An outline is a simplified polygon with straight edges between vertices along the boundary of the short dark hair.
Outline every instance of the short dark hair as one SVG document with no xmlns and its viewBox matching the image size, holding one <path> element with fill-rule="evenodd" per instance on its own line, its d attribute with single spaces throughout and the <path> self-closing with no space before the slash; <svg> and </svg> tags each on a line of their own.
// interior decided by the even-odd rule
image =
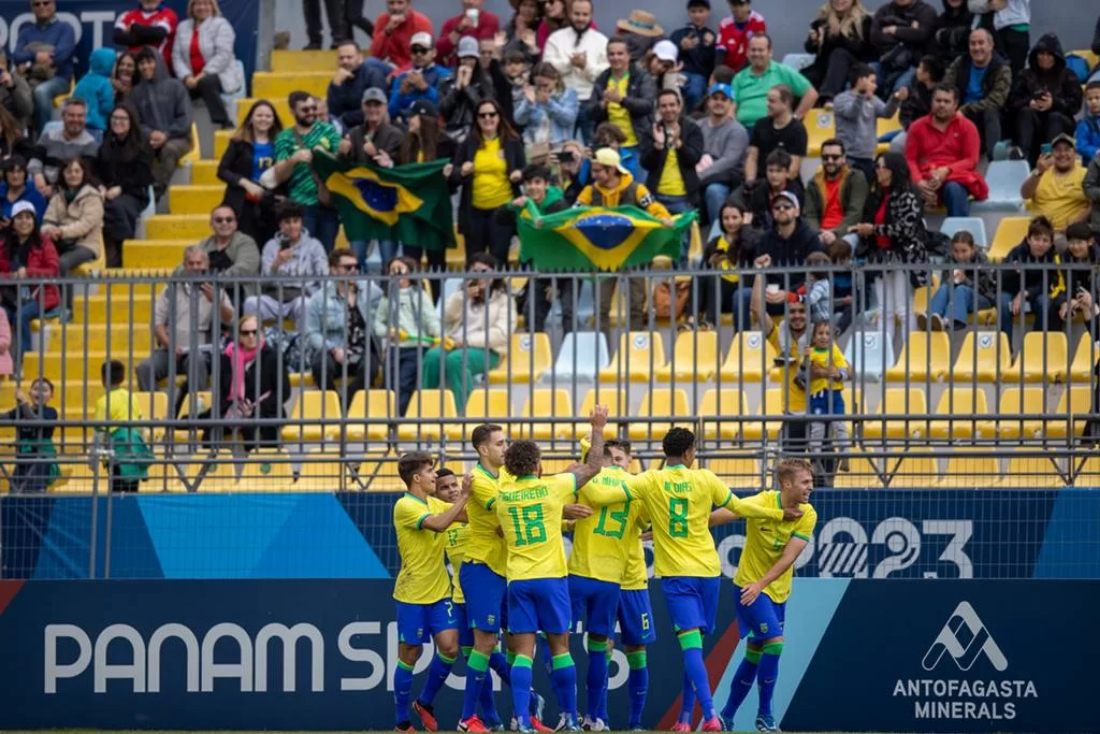
<svg viewBox="0 0 1100 734">
<path fill-rule="evenodd" d="M 841 149 L 842 155 L 846 153 L 846 147 L 843 141 L 838 138 L 834 137 L 826 140 L 820 146 L 822 152 L 826 146 L 838 147 Z"/>
<path fill-rule="evenodd" d="M 1068 226 L 1065 233 L 1067 240 L 1080 240 L 1091 241 L 1093 238 L 1093 233 L 1088 223 L 1084 222 L 1078 222 Z"/>
<path fill-rule="evenodd" d="M 1085 88 L 1085 92 L 1093 90 L 1100 90 L 1100 79 L 1095 81 L 1091 81 L 1086 84 Z"/>
<path fill-rule="evenodd" d="M 704 7 L 709 10 L 711 7 L 709 0 L 688 0 L 687 4 L 687 8 L 689 9 L 696 7 Z"/>
<path fill-rule="evenodd" d="M 789 169 L 792 163 L 792 156 L 785 149 L 777 148 L 767 155 L 765 162 L 765 169 L 772 166 L 776 166 Z"/>
<path fill-rule="evenodd" d="M 682 102 L 681 96 L 678 90 L 674 89 L 666 88 L 660 91 L 657 95 L 656 99 L 659 101 L 662 97 L 669 96 L 674 96 L 678 102 Z"/>
<path fill-rule="evenodd" d="M 540 178 L 548 182 L 552 181 L 552 174 L 549 168 L 545 165 L 531 164 L 522 169 L 522 181 L 526 182 L 536 178 Z"/>
<path fill-rule="evenodd" d="M 509 48 L 504 51 L 501 62 L 502 64 L 515 63 L 528 63 L 527 57 L 524 52 L 516 48 Z"/>
<path fill-rule="evenodd" d="M 120 360 L 110 360 L 103 363 L 101 369 L 101 377 L 103 381 L 113 387 L 117 387 L 124 382 L 126 375 L 126 367 Z"/>
<path fill-rule="evenodd" d="M 496 424 L 487 423 L 475 427 L 471 435 L 471 444 L 475 450 L 484 444 L 488 442 L 492 434 L 499 431 L 503 431 L 503 426 Z"/>
<path fill-rule="evenodd" d="M 629 440 L 623 439 L 609 439 L 605 441 L 604 448 L 604 456 L 610 458 L 610 450 L 617 447 L 629 456 L 632 456 L 632 446 Z"/>
<path fill-rule="evenodd" d="M 621 145 L 625 143 L 626 139 L 625 133 L 612 123 L 608 122 L 603 122 L 596 127 L 593 139 L 593 146 L 595 150 L 601 147 L 609 147 L 609 142 L 615 142 Z"/>
<path fill-rule="evenodd" d="M 398 461 L 398 474 L 402 481 L 407 487 L 411 487 L 412 480 L 413 476 L 423 470 L 426 466 L 430 466 L 434 464 L 434 459 L 429 453 L 422 451 L 414 451 L 403 454 Z"/>
<path fill-rule="evenodd" d="M 769 50 L 773 48 L 773 41 L 769 34 L 762 32 L 758 32 L 753 34 L 749 40 L 753 40 L 758 38 L 762 38 L 766 40 Z"/>
<path fill-rule="evenodd" d="M 945 75 L 946 67 L 943 60 L 934 55 L 926 55 L 920 58 L 919 64 L 924 66 L 926 71 L 935 83 L 941 82 Z"/>
<path fill-rule="evenodd" d="M 536 442 L 528 440 L 519 440 L 511 444 L 505 453 L 505 467 L 511 475 L 517 478 L 536 474 L 541 460 L 541 450 Z"/>
<path fill-rule="evenodd" d="M 277 222 L 281 222 L 288 219 L 302 219 L 304 215 L 304 208 L 297 202 L 287 201 L 280 204 L 276 211 Z"/>
<path fill-rule="evenodd" d="M 42 377 L 38 377 L 32 380 L 31 383 L 32 387 L 36 383 L 41 383 L 46 385 L 52 393 L 55 390 L 54 385 L 50 379 L 44 376 Z"/>
<path fill-rule="evenodd" d="M 951 240 L 951 243 L 962 242 L 967 244 L 972 247 L 976 246 L 975 240 L 971 232 L 964 230 L 960 230 L 954 234 Z"/>
<path fill-rule="evenodd" d="M 361 47 L 355 40 L 349 39 L 340 41 L 337 45 L 337 48 L 350 45 L 355 47 L 356 51 L 360 53 L 363 51 Z"/>
<path fill-rule="evenodd" d="M 605 48 L 609 48 L 612 44 L 617 44 L 621 45 L 625 47 L 629 50 L 629 46 L 625 38 L 618 36 L 613 36 L 608 40 Z"/>
<path fill-rule="evenodd" d="M 688 429 L 680 427 L 673 427 L 667 432 L 662 441 L 662 449 L 667 458 L 680 457 L 695 447 L 696 439 L 695 434 Z"/>
<path fill-rule="evenodd" d="M 736 194 L 730 194 L 722 204 L 718 211 L 720 211 L 728 206 L 731 206 L 735 209 L 743 214 L 752 211 L 752 207 L 745 203 L 745 200 Z"/>
<path fill-rule="evenodd" d="M 294 90 L 288 96 L 288 105 L 292 114 L 295 109 L 297 104 L 308 100 L 313 96 L 309 93 L 301 90 Z"/>
<path fill-rule="evenodd" d="M 950 93 L 957 103 L 959 99 L 959 91 L 956 86 L 942 82 L 940 82 L 935 85 L 932 92 L 933 96 L 938 92 Z"/>
<path fill-rule="evenodd" d="M 837 238 L 832 244 L 828 246 L 827 251 L 831 261 L 835 264 L 847 260 L 851 260 L 852 256 L 852 248 L 850 244 L 841 238 Z"/>
<path fill-rule="evenodd" d="M 736 75 L 736 71 L 730 67 L 725 65 L 717 65 L 713 71 L 712 74 L 713 83 L 729 84 Z"/>
<path fill-rule="evenodd" d="M 793 107 L 795 98 L 793 88 L 786 84 L 778 84 L 774 86 L 768 91 L 776 91 L 779 96 L 781 102 L 789 106 Z"/>
<path fill-rule="evenodd" d="M 134 56 L 135 66 L 146 60 L 151 60 L 156 61 L 159 53 L 150 46 L 145 46 L 138 51 Z"/>
<path fill-rule="evenodd" d="M 1029 224 L 1027 232 L 1027 238 L 1044 234 L 1053 239 L 1054 235 L 1054 228 L 1051 222 L 1047 217 L 1040 215 L 1032 219 Z"/>
<path fill-rule="evenodd" d="M 875 70 L 869 65 L 865 63 L 858 63 L 853 64 L 849 72 L 849 80 L 853 87 L 861 79 L 876 74 Z"/>
<path fill-rule="evenodd" d="M 449 468 L 439 468 L 436 473 L 436 477 L 437 481 L 451 476 L 455 476 L 455 472 Z"/>
<path fill-rule="evenodd" d="M 348 247 L 335 247 L 328 255 L 328 267 L 333 268 L 340 264 L 340 258 L 345 257 L 355 257 L 355 253 Z"/>
</svg>

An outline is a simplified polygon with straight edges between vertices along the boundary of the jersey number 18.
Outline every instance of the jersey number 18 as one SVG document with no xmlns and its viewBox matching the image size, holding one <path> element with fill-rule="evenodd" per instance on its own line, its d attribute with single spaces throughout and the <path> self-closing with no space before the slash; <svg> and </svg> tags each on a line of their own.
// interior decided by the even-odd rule
<svg viewBox="0 0 1100 734">
<path fill-rule="evenodd" d="M 532 505 L 521 509 L 516 507 L 509 507 L 508 512 L 511 518 L 516 539 L 515 543 L 517 547 L 540 543 L 546 541 L 546 532 L 544 524 L 543 510 L 541 505 Z"/>
</svg>

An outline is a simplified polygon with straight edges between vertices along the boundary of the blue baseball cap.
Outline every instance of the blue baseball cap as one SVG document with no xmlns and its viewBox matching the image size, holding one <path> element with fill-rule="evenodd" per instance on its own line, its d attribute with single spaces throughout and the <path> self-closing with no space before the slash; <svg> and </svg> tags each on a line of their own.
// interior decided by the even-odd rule
<svg viewBox="0 0 1100 734">
<path fill-rule="evenodd" d="M 708 97 L 718 93 L 722 94 L 732 101 L 733 99 L 733 94 L 731 86 L 729 84 L 717 83 L 711 86 L 708 91 Z"/>
</svg>

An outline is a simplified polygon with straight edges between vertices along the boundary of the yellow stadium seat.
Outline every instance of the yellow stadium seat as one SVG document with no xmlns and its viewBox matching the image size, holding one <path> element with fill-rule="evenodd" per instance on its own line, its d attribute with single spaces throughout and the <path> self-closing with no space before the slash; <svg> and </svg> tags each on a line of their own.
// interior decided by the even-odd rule
<svg viewBox="0 0 1100 734">
<path fill-rule="evenodd" d="M 109 321 L 116 323 L 130 323 L 136 325 L 148 325 L 151 330 L 151 318 L 155 299 L 161 289 L 159 286 L 137 285 L 131 287 L 112 287 L 101 282 L 97 293 L 86 297 L 81 294 L 74 299 L 73 317 L 70 323 L 70 329 L 85 323 L 94 324 L 103 324 Z"/>
<path fill-rule="evenodd" d="M 174 214 L 200 214 L 206 216 L 217 206 L 222 203 L 226 190 L 224 185 L 174 185 L 169 188 L 169 211 Z"/>
<path fill-rule="evenodd" d="M 1088 386 L 1075 383 L 1066 387 L 1059 399 L 1056 409 L 1046 423 L 1046 437 L 1051 438 L 1067 438 L 1070 432 L 1072 419 L 1072 435 L 1079 437 L 1083 435 L 1087 422 L 1087 415 L 1092 412 L 1091 392 Z"/>
<path fill-rule="evenodd" d="M 279 119 L 285 129 L 295 124 L 295 119 L 289 108 L 287 97 L 279 99 L 268 99 L 274 108 Z M 237 126 L 239 127 L 245 120 L 254 103 L 259 100 L 255 98 L 244 98 L 238 100 L 236 105 L 237 113 Z"/>
<path fill-rule="evenodd" d="M 195 244 L 196 240 L 177 239 L 167 240 L 128 240 L 123 243 L 123 263 L 128 267 L 158 268 L 173 269 L 181 265 L 184 251 L 188 246 Z"/>
<path fill-rule="evenodd" d="M 389 454 L 367 454 L 362 456 L 360 462 L 349 462 L 348 469 L 352 476 L 353 488 L 361 487 L 370 491 L 398 491 L 406 489 L 397 472 L 397 455 Z"/>
<path fill-rule="evenodd" d="M 52 106 L 55 108 L 60 108 L 66 100 L 70 98 L 75 88 L 75 79 L 70 81 L 70 88 L 65 92 L 52 98 Z"/>
<path fill-rule="evenodd" d="M 201 142 L 199 135 L 197 124 L 193 122 L 191 128 L 191 148 L 179 161 L 179 167 L 192 165 L 197 161 L 202 159 Z"/>
<path fill-rule="evenodd" d="M 907 388 L 886 388 L 876 414 L 897 416 L 928 414 L 928 407 L 924 390 L 917 387 Z M 891 418 L 884 421 L 873 419 L 864 422 L 862 428 L 864 436 L 869 439 L 889 439 L 896 440 L 927 437 L 929 431 L 927 421 L 917 419 L 910 421 L 897 418 Z"/>
<path fill-rule="evenodd" d="M 651 332 L 639 331 L 621 334 L 619 350 L 613 356 L 608 366 L 599 371 L 599 380 L 608 384 L 625 380 L 632 382 L 650 382 L 650 376 L 666 364 L 665 351 L 662 333 L 658 331 Z"/>
<path fill-rule="evenodd" d="M 762 476 L 759 462 L 752 458 L 712 458 L 706 460 L 705 467 L 716 475 L 723 483 L 732 488 L 739 489 L 753 488 L 758 489 L 769 487 L 770 483 Z"/>
<path fill-rule="evenodd" d="M 984 422 L 982 426 L 982 436 L 995 436 L 999 439 L 1027 439 L 1041 437 L 1044 431 L 1045 421 L 1043 417 L 1045 413 L 1046 390 L 1042 387 L 1004 388 L 1001 394 L 997 420 Z M 1022 420 L 1014 418 L 1001 417 L 1015 414 L 1031 416 Z"/>
<path fill-rule="evenodd" d="M 95 352 L 125 353 L 131 349 L 140 354 L 146 354 L 155 347 L 152 333 L 147 324 L 138 324 L 132 325 L 125 323 L 96 324 L 66 323 L 50 322 L 46 335 L 49 353 Z"/>
<path fill-rule="evenodd" d="M 133 367 L 148 356 L 146 353 L 92 351 L 80 353 L 74 352 L 61 353 L 57 352 L 42 354 L 37 351 L 24 353 L 23 360 L 24 379 L 30 380 L 41 375 L 51 379 L 72 379 L 86 377 L 91 384 L 99 385 L 101 365 L 108 359 L 121 361 L 130 372 Z"/>
<path fill-rule="evenodd" d="M 643 398 L 640 408 L 629 425 L 628 434 L 632 440 L 648 439 L 660 441 L 674 424 L 689 427 L 691 413 L 687 392 L 679 388 L 653 388 Z M 687 420 L 671 423 L 666 421 L 652 422 L 645 420 L 653 416 L 670 416 Z"/>
<path fill-rule="evenodd" d="M 286 492 L 295 490 L 295 479 L 289 455 L 286 451 L 278 450 L 261 449 L 248 453 L 246 461 L 242 464 L 237 484 L 237 491 L 254 492 Z"/>
<path fill-rule="evenodd" d="M 463 428 L 452 420 L 458 417 L 454 395 L 450 390 L 430 389 L 423 389 L 415 392 L 411 398 L 404 418 L 425 420 L 429 422 L 419 423 L 398 421 L 398 438 L 403 441 L 417 441 L 438 440 L 445 436 L 448 440 L 462 438 Z"/>
<path fill-rule="evenodd" d="M 957 357 L 951 377 L 955 383 L 969 383 L 975 381 L 985 383 L 998 381 L 1011 369 L 1012 355 L 1007 334 L 1001 331 L 988 331 L 974 332 L 967 333 Z"/>
<path fill-rule="evenodd" d="M 295 491 L 309 491 L 332 492 L 340 490 L 353 488 L 349 478 L 347 462 L 339 453 L 326 453 L 322 451 L 311 451 L 302 460 L 297 481 L 293 486 Z"/>
<path fill-rule="evenodd" d="M 895 364 L 887 369 L 886 378 L 888 382 L 938 382 L 943 380 L 947 375 L 951 362 L 950 340 L 946 332 L 923 332 L 915 331 L 910 333 Z"/>
<path fill-rule="evenodd" d="M 836 488 L 877 489 L 883 488 L 882 467 L 882 460 L 872 457 L 857 449 L 853 449 L 849 454 L 849 466 L 847 471 L 837 471 L 832 485 Z"/>
<path fill-rule="evenodd" d="M 939 485 L 940 478 L 937 460 L 930 456 L 922 455 L 922 451 L 910 449 L 899 459 L 891 457 L 885 461 L 889 472 L 887 479 L 889 488 L 908 488 L 935 487 Z"/>
<path fill-rule="evenodd" d="M 225 188 L 225 183 L 220 180 L 217 175 L 218 167 L 220 163 L 220 159 L 212 159 L 210 160 L 201 160 L 194 163 L 191 172 L 191 185 L 198 186 L 208 186 L 219 185 Z"/>
<path fill-rule="evenodd" d="M 233 130 L 216 130 L 214 133 L 214 161 L 220 161 L 228 148 L 232 137 L 236 132 Z"/>
<path fill-rule="evenodd" d="M 392 390 L 371 389 L 361 390 L 355 394 L 348 409 L 346 435 L 348 441 L 385 441 L 389 434 L 388 422 L 377 422 L 365 423 L 364 420 L 392 419 L 396 418 L 396 400 Z"/>
<path fill-rule="evenodd" d="M 146 230 L 145 235 L 147 240 L 177 240 L 181 239 L 195 242 L 209 236 L 210 232 L 209 218 L 208 214 L 156 214 L 145 221 Z"/>
<path fill-rule="evenodd" d="M 1015 383 L 1065 382 L 1070 369 L 1070 360 L 1066 335 L 1061 332 L 1049 332 L 1033 331 L 1025 334 L 1022 347 L 1016 361 L 1002 376 L 1005 381 Z"/>
<path fill-rule="evenodd" d="M 330 421 L 342 418 L 340 395 L 336 390 L 305 390 L 300 392 L 293 402 L 289 425 L 282 428 L 281 434 L 284 441 L 293 442 L 307 441 L 314 443 L 339 437 L 339 425 L 314 422 L 316 421 Z"/>
<path fill-rule="evenodd" d="M 337 55 L 335 50 L 272 50 L 272 71 L 282 73 L 317 72 L 322 71 L 334 72 L 337 64 Z"/>
<path fill-rule="evenodd" d="M 132 394 L 140 406 L 145 420 L 165 421 L 171 419 L 169 408 L 168 393 L 160 391 L 154 392 L 136 392 Z M 151 433 L 152 441 L 160 441 L 164 436 L 166 431 L 165 427 L 153 427 Z"/>
<path fill-rule="evenodd" d="M 773 365 L 776 355 L 775 350 L 760 331 L 744 331 L 735 335 L 729 351 L 719 371 L 718 383 L 760 383 Z"/>
<path fill-rule="evenodd" d="M 1004 259 L 1012 248 L 1019 244 L 1026 238 L 1028 226 L 1030 221 L 1028 217 L 1005 217 L 1000 221 L 988 252 L 988 257 L 991 262 L 998 262 Z"/>
<path fill-rule="evenodd" d="M 1100 358 L 1100 347 L 1086 334 L 1080 340 L 1074 355 L 1070 369 L 1069 380 L 1075 383 L 1083 382 L 1088 383 L 1092 381 L 1096 365 Z"/>
<path fill-rule="evenodd" d="M 201 416 L 204 412 L 212 407 L 212 393 L 208 390 L 201 391 L 189 391 L 181 403 L 178 419 L 182 420 L 194 416 Z M 191 424 L 188 428 L 178 428 L 173 431 L 171 436 L 175 443 L 180 444 L 197 440 L 204 431 L 195 424 Z"/>
<path fill-rule="evenodd" d="M 577 413 L 579 420 L 573 425 L 573 434 L 565 436 L 572 440 L 577 440 L 591 432 L 589 418 L 597 403 L 608 407 L 610 420 L 631 415 L 626 390 L 607 387 L 591 388 L 586 394 Z M 604 434 L 608 437 L 621 434 L 621 427 L 612 422 L 606 430 Z"/>
<path fill-rule="evenodd" d="M 511 432 L 511 428 L 505 422 L 512 414 L 511 403 L 511 392 L 506 389 L 493 389 L 477 388 L 470 392 L 465 407 L 465 415 L 467 419 L 497 424 L 501 424 L 506 434 Z M 466 428 L 468 435 L 476 427 L 476 423 L 469 423 Z"/>
<path fill-rule="evenodd" d="M 574 416 L 570 391 L 563 388 L 552 389 L 546 388 L 539 388 L 531 391 L 520 415 L 525 420 L 518 425 L 518 433 L 520 437 L 532 439 L 568 438 L 570 433 L 570 422 L 554 422 L 526 423 L 527 419 L 542 417 L 559 418 L 570 418 Z"/>
<path fill-rule="evenodd" d="M 957 387 L 949 386 L 941 395 L 934 414 L 943 417 L 931 422 L 929 431 L 931 438 L 945 440 L 983 438 L 983 427 L 988 425 L 989 411 L 985 392 L 980 388 Z"/>
<path fill-rule="evenodd" d="M 254 72 L 251 81 L 251 92 L 254 97 L 271 100 L 286 100 L 291 92 L 298 90 L 304 91 L 312 95 L 324 98 L 329 84 L 333 78 L 336 66 L 334 56 L 331 64 L 323 70 L 313 71 L 304 70 L 263 72 Z"/>
<path fill-rule="evenodd" d="M 1059 488 L 1065 486 L 1065 480 L 1060 471 L 1059 460 L 1049 456 L 1010 456 L 1007 473 L 1002 477 L 1001 488 Z M 1029 449 L 1023 448 L 1021 452 Z"/>
<path fill-rule="evenodd" d="M 1002 478 L 999 459 L 993 456 L 958 456 L 949 458 L 946 472 L 943 476 L 939 486 L 949 488 L 986 489 L 1000 486 Z"/>
<path fill-rule="evenodd" d="M 718 331 L 684 331 L 678 335 L 674 346 L 672 359 L 665 365 L 656 370 L 656 378 L 661 381 L 678 383 L 709 380 L 718 369 Z"/>
<path fill-rule="evenodd" d="M 807 157 L 821 157 L 821 146 L 823 142 L 835 136 L 835 121 L 833 112 L 820 109 L 814 109 L 809 112 L 803 121 L 806 127 L 808 140 Z M 763 170 L 762 160 L 760 169 Z"/>
<path fill-rule="evenodd" d="M 754 415 L 766 418 L 784 415 L 787 403 L 785 395 L 785 388 L 768 388 L 764 393 Z M 783 420 L 746 421 L 741 427 L 741 438 L 748 440 L 761 440 L 766 432 L 769 439 L 777 439 L 783 426 Z"/>
<path fill-rule="evenodd" d="M 1090 49 L 1076 49 L 1067 52 L 1067 55 L 1075 55 L 1080 57 L 1086 61 L 1089 69 L 1095 69 L 1100 63 L 1100 56 L 1095 53 Z"/>
<path fill-rule="evenodd" d="M 725 389 L 711 388 L 704 393 L 698 414 L 703 420 L 704 436 L 708 439 L 735 439 L 741 432 L 741 422 L 736 420 L 721 420 L 725 418 L 746 416 L 750 414 L 745 392 L 734 388 Z"/>
<path fill-rule="evenodd" d="M 531 334 L 516 333 L 511 336 L 509 352 L 497 367 L 489 372 L 487 376 L 489 384 L 530 384 L 538 381 L 544 372 L 550 369 L 553 357 L 549 337 L 544 331 Z"/>
<path fill-rule="evenodd" d="M 1074 465 L 1077 470 L 1073 482 L 1075 486 L 1091 488 L 1100 487 L 1100 457 L 1092 456 L 1086 459 L 1082 462 L 1079 458 L 1073 460 Z"/>
</svg>

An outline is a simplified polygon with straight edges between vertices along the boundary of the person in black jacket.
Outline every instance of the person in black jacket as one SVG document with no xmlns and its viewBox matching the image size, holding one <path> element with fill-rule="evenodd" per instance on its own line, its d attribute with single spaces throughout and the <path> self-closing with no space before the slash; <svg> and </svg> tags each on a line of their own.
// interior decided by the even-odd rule
<svg viewBox="0 0 1100 734">
<path fill-rule="evenodd" d="M 695 279 L 700 291 L 698 304 L 699 316 L 696 323 L 702 328 L 719 326 L 721 314 L 733 312 L 735 292 L 741 287 L 746 287 L 748 279 L 741 276 L 738 271 L 751 268 L 756 256 L 758 234 L 746 221 L 750 208 L 740 199 L 730 197 L 721 207 L 718 214 L 721 232 L 708 243 L 702 255 L 705 266 L 715 271 L 713 275 L 706 275 Z"/>
<path fill-rule="evenodd" d="M 968 52 L 968 41 L 973 22 L 973 15 L 970 11 L 966 0 L 943 0 L 944 12 L 938 16 L 935 23 L 930 51 L 939 57 L 944 59 L 949 63 L 960 56 Z"/>
<path fill-rule="evenodd" d="M 109 118 L 109 128 L 95 160 L 96 176 L 106 190 L 103 235 L 107 267 L 122 267 L 122 242 L 134 237 L 139 216 L 149 203 L 149 188 L 153 183 L 153 153 L 144 140 L 140 130 L 137 112 L 128 102 L 115 107 Z"/>
<path fill-rule="evenodd" d="M 612 38 L 607 45 L 609 68 L 601 73 L 594 82 L 592 94 L 587 103 L 581 103 L 596 125 L 609 121 L 621 130 L 626 138 L 619 153 L 627 160 L 637 160 L 651 133 L 657 88 L 653 77 L 631 61 L 626 42 L 620 38 Z M 619 106 L 628 113 L 630 121 L 629 130 L 612 117 L 614 106 Z M 637 177 L 639 172 L 628 165 L 632 175 Z M 625 82 L 625 94 L 621 90 Z"/>
<path fill-rule="evenodd" d="M 265 243 L 273 237 L 277 229 L 275 206 L 276 194 L 260 183 L 262 175 L 274 166 L 274 140 L 283 129 L 274 106 L 266 100 L 259 100 L 253 104 L 241 126 L 232 137 L 218 167 L 218 178 L 227 184 L 223 203 L 236 213 L 239 230 L 258 243 Z"/>
<path fill-rule="evenodd" d="M 647 186 L 659 202 L 663 204 L 670 214 L 678 214 L 693 210 L 699 203 L 700 184 L 696 167 L 704 153 L 704 141 L 702 131 L 698 124 L 683 114 L 679 91 L 666 89 L 658 94 L 657 103 L 660 120 L 655 123 L 643 149 L 642 166 L 648 171 Z M 690 236 L 685 233 L 680 259 L 686 259 Z M 670 165 L 676 165 L 676 171 L 667 176 L 665 170 Z"/>
<path fill-rule="evenodd" d="M 927 52 L 937 18 L 935 9 L 924 0 L 890 0 L 875 11 L 872 20 L 870 41 L 880 55 L 881 72 L 880 76 L 880 96 L 886 99 L 899 88 L 909 84 L 918 61 Z"/>
<path fill-rule="evenodd" d="M 1017 266 L 1015 270 L 1003 274 L 1003 289 L 1000 293 L 998 306 L 1000 330 L 1007 334 L 1011 343 L 1015 321 L 1023 321 L 1026 304 L 1030 304 L 1030 311 L 1035 317 L 1033 330 L 1043 330 L 1051 326 L 1057 331 L 1056 311 L 1054 304 L 1065 292 L 1065 278 L 1061 268 L 1052 270 L 1028 266 L 1045 265 L 1061 265 L 1061 259 L 1054 249 L 1054 227 L 1044 215 L 1031 219 L 1025 240 L 1009 251 L 1003 262 Z"/>
<path fill-rule="evenodd" d="M 384 73 L 377 68 L 365 63 L 361 49 L 354 40 L 345 40 L 339 46 L 337 52 L 338 69 L 328 87 L 326 100 L 330 116 L 339 119 L 345 131 L 361 124 L 363 120 L 363 113 L 360 106 L 365 90 L 372 88 L 388 89 Z"/>
<path fill-rule="evenodd" d="M 1015 78 L 1008 104 L 1015 120 L 1015 141 L 1033 168 L 1037 163 L 1042 144 L 1049 143 L 1060 134 L 1074 135 L 1076 124 L 1074 117 L 1083 105 L 1083 92 L 1075 73 L 1067 68 L 1062 46 L 1057 36 L 1051 33 L 1043 35 L 1031 50 L 1028 67 Z"/>
<path fill-rule="evenodd" d="M 488 70 L 481 66 L 478 40 L 470 35 L 459 40 L 457 53 L 458 63 L 454 74 L 441 82 L 439 88 L 439 111 L 444 122 L 443 133 L 450 146 L 457 146 L 464 141 L 475 121 L 475 110 L 481 100 L 495 97 L 495 89 L 493 81 Z M 503 119 L 513 120 L 511 115 Z"/>
<path fill-rule="evenodd" d="M 847 87 L 850 68 L 854 63 L 872 60 L 873 50 L 870 43 L 871 17 L 859 0 L 855 0 L 843 11 L 838 11 L 832 2 L 827 2 L 821 9 L 810 27 L 810 31 L 805 44 L 805 51 L 815 55 L 814 63 L 800 71 L 820 93 L 820 102 L 828 102 Z"/>
</svg>

